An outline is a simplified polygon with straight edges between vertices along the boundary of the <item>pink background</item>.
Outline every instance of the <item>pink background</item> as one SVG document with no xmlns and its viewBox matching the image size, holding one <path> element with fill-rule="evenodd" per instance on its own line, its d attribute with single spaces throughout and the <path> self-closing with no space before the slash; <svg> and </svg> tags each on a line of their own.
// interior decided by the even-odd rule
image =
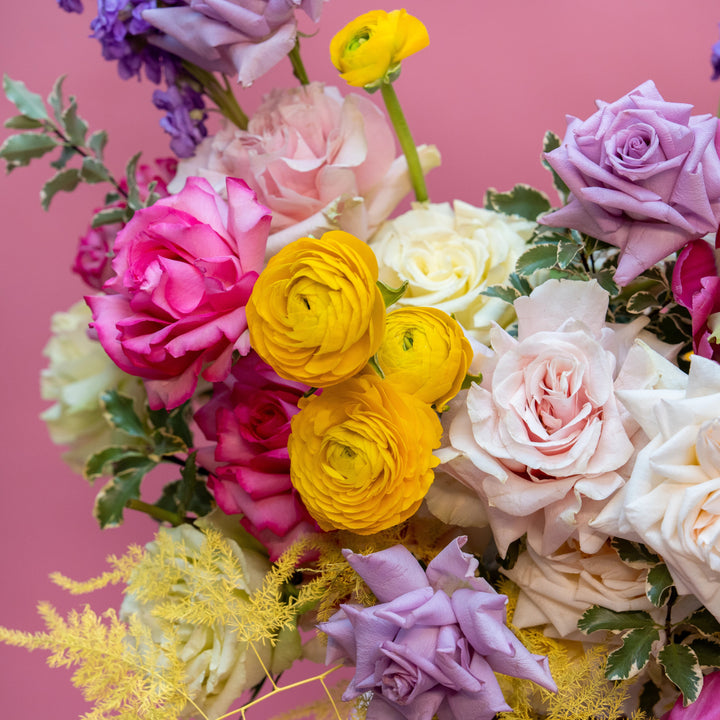
<svg viewBox="0 0 720 720">
<path fill-rule="evenodd" d="M 565 113 L 585 117 L 593 111 L 595 97 L 611 101 L 652 77 L 665 98 L 694 104 L 698 113 L 716 111 L 720 86 L 710 82 L 709 56 L 720 16 L 716 0 L 601 0 L 518 0 L 492 3 L 482 0 L 406 0 L 406 8 L 427 23 L 432 45 L 407 62 L 396 87 L 417 141 L 437 143 L 445 160 L 429 179 L 430 197 L 437 202 L 458 198 L 480 205 L 487 187 L 506 189 L 521 181 L 550 190 L 549 177 L 538 162 L 542 138 L 546 128 L 563 135 Z M 155 527 L 145 516 L 130 516 L 122 529 L 100 533 L 91 514 L 95 491 L 65 467 L 37 415 L 47 405 L 39 398 L 38 379 L 52 312 L 67 309 L 85 290 L 70 271 L 76 240 L 88 225 L 91 209 L 100 203 L 103 191 L 94 187 L 56 198 L 49 214 L 39 208 L 38 191 L 50 174 L 43 160 L 1 179 L 2 224 L 2 412 L 3 481 L 0 521 L 4 551 L 0 556 L 0 624 L 29 631 L 42 628 L 34 609 L 37 600 L 50 600 L 63 612 L 85 600 L 70 598 L 51 584 L 46 576 L 56 569 L 78 579 L 101 573 L 107 553 L 122 553 L 129 542 L 148 542 Z M 63 14 L 51 0 L 0 3 L 0 69 L 46 96 L 58 74 L 67 73 L 66 92 L 78 95 L 81 112 L 95 129 L 109 130 L 109 164 L 119 176 L 129 155 L 143 149 L 145 159 L 169 155 L 167 138 L 157 125 L 161 114 L 150 105 L 152 84 L 120 81 L 114 66 L 101 60 L 98 43 L 87 37 L 93 6 L 81 16 Z M 47 669 L 44 654 L 0 646 L 0 703 L 4 717 L 72 719 L 88 709 L 78 691 L 71 687 L 69 671 Z M 332 34 L 355 15 L 378 6 L 366 0 L 332 0 L 327 3 L 317 37 L 302 44 L 309 77 L 335 83 L 335 74 L 325 51 Z M 241 103 L 250 113 L 269 84 L 293 84 L 287 62 L 240 96 Z M 96 609 L 118 605 L 119 592 L 111 591 L 90 599 Z M 271 716 L 262 704 L 249 718 L 260 720 Z M 3 119 L 15 113 L 3 99 L 0 108 Z"/>
</svg>

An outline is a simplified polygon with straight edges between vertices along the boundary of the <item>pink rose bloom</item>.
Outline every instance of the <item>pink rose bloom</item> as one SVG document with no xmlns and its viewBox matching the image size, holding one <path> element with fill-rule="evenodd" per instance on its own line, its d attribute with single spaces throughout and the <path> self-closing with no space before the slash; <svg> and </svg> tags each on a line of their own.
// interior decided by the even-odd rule
<svg viewBox="0 0 720 720">
<path fill-rule="evenodd" d="M 273 214 L 268 253 L 272 254 L 293 240 L 308 235 L 319 236 L 328 230 L 342 229 L 366 240 L 388 216 L 411 188 L 404 157 L 395 158 L 395 139 L 385 115 L 367 98 L 353 93 L 343 97 L 337 88 L 313 82 L 307 86 L 271 92 L 250 121 L 246 132 L 228 123 L 213 137 L 202 142 L 194 157 L 180 163 L 177 176 L 170 187 L 172 192 L 180 187 L 186 177 L 194 175 L 206 177 L 218 192 L 222 192 L 226 176 L 243 177 L 256 192 L 259 200 L 270 208 Z M 436 148 L 420 147 L 420 158 L 425 172 L 440 163 Z"/>
<path fill-rule="evenodd" d="M 693 352 L 706 358 L 720 361 L 720 346 L 712 336 L 715 329 L 710 327 L 714 315 L 720 312 L 720 278 L 717 270 L 715 252 L 709 243 L 704 240 L 694 240 L 686 245 L 680 253 L 673 271 L 672 288 L 676 302 L 690 311 L 692 323 Z"/>
<path fill-rule="evenodd" d="M 476 491 L 487 507 L 488 519 L 500 552 L 504 555 L 509 544 L 527 532 L 528 545 L 541 555 L 550 555 L 572 536 L 584 552 L 595 553 L 607 537 L 587 525 L 626 479 L 624 466 L 634 453 L 631 437 L 637 428 L 616 398 L 616 389 L 625 385 L 642 386 L 653 378 L 652 368 L 644 366 L 645 351 L 639 347 L 628 348 L 646 320 L 612 328 L 604 325 L 609 296 L 596 282 L 548 281 L 514 303 L 519 323 L 517 340 L 497 326 L 491 332 L 492 356 L 477 358 L 473 370 L 482 372 L 482 385 L 475 384 L 452 403 L 448 434 L 450 446 L 439 454 L 447 464 L 442 468 Z"/>
<path fill-rule="evenodd" d="M 614 280 L 624 286 L 646 269 L 679 249 L 689 240 L 717 231 L 720 220 L 720 162 L 716 145 L 718 119 L 710 115 L 691 116 L 692 105 L 665 101 L 650 80 L 612 104 L 597 101 L 598 111 L 585 121 L 569 116 L 567 131 L 561 146 L 546 155 L 546 159 L 571 190 L 568 205 L 540 219 L 542 223 L 576 229 L 619 248 L 621 252 Z"/>
<path fill-rule="evenodd" d="M 683 706 L 683 697 L 679 697 L 671 711 L 664 715 L 662 720 L 720 720 L 720 671 L 715 671 L 704 677 L 703 687 L 697 700 L 686 707 Z"/>
<path fill-rule="evenodd" d="M 301 8 L 315 23 L 319 18 L 324 0 L 190 0 L 186 5 L 148 9 L 142 12 L 142 18 L 164 34 L 158 37 L 152 36 L 150 41 L 164 49 L 209 71 L 238 76 L 238 81 L 247 87 L 282 60 L 294 48 L 297 32 L 296 9 Z"/>
<path fill-rule="evenodd" d="M 292 542 L 305 533 L 320 531 L 294 490 L 290 480 L 290 463 L 287 444 L 290 433 L 290 420 L 298 411 L 297 403 L 309 388 L 298 383 L 282 379 L 252 351 L 249 355 L 239 358 L 226 381 L 214 386 L 212 399 L 196 413 L 195 418 L 205 436 L 215 443 L 214 450 L 199 452 L 199 461 L 212 471 L 208 486 L 221 510 L 227 514 L 243 513 L 241 524 L 269 550 L 271 561 L 275 561 Z"/>
<path fill-rule="evenodd" d="M 85 297 L 93 312 L 93 325 L 106 352 L 121 369 L 144 379 L 151 409 L 176 407 L 191 397 L 201 372 L 206 381 L 220 382 L 229 374 L 234 350 L 246 355 L 249 350 L 245 306 L 262 266 L 270 221 L 269 212 L 242 180 L 227 180 L 228 203 L 218 196 L 204 179 L 190 178 L 182 191 L 137 212 L 116 239 L 112 264 L 115 275 L 103 286 L 108 295 Z"/>
<path fill-rule="evenodd" d="M 96 290 L 101 290 L 104 284 L 112 275 L 111 261 L 113 254 L 113 246 L 116 235 L 123 226 L 120 222 L 94 228 L 89 227 L 85 235 L 79 239 L 78 249 L 72 271 L 79 275 L 87 285 Z M 144 164 L 137 167 L 137 181 L 142 199 L 148 196 L 150 182 L 156 182 L 154 192 L 162 198 L 169 195 L 167 186 L 177 169 L 177 161 L 173 158 L 155 159 L 155 168 Z M 127 203 L 120 200 L 107 206 L 109 208 L 125 208 Z M 123 177 L 120 182 L 120 187 L 127 192 L 127 180 Z M 103 208 L 95 208 L 94 213 L 98 212 Z"/>
<path fill-rule="evenodd" d="M 343 696 L 343 700 L 351 700 L 371 690 L 372 697 L 367 714 L 368 720 L 428 720 L 436 715 L 446 720 L 456 719 L 491 720 L 496 713 L 512 710 L 505 701 L 494 672 L 530 680 L 551 691 L 557 691 L 545 657 L 531 654 L 506 625 L 506 596 L 498 594 L 485 580 L 474 576 L 479 562 L 460 550 L 467 538 L 461 536 L 450 543 L 423 570 L 413 555 L 401 545 L 365 556 L 343 550 L 344 557 L 377 596 L 378 604 L 370 607 L 346 604 L 319 628 L 328 635 L 327 665 L 345 659 L 355 666 L 355 674 Z"/>
</svg>

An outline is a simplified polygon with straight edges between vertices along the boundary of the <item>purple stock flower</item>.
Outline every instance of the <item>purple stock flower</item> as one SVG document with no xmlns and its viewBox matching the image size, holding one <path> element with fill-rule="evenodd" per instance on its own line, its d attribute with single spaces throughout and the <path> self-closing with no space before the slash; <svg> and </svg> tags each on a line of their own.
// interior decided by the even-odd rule
<svg viewBox="0 0 720 720">
<path fill-rule="evenodd" d="M 204 104 L 201 94 L 194 90 L 189 85 L 185 84 L 180 87 L 173 85 L 169 87 L 167 91 L 155 90 L 152 97 L 154 105 L 158 108 L 166 111 L 167 115 L 160 122 L 162 128 L 173 137 L 170 144 L 172 150 L 178 157 L 183 158 L 191 157 L 195 153 L 195 148 L 207 134 L 207 130 L 203 122 L 207 116 L 203 110 Z"/>
<path fill-rule="evenodd" d="M 719 41 L 712 45 L 711 58 L 711 63 L 713 67 L 713 74 L 711 78 L 713 80 L 717 80 L 720 76 L 720 41 Z"/>
<path fill-rule="evenodd" d="M 83 5 L 82 0 L 58 0 L 58 4 L 61 9 L 68 12 L 82 13 L 84 9 Z"/>
<path fill-rule="evenodd" d="M 495 677 L 494 672 L 531 680 L 553 692 L 557 689 L 548 669 L 547 658 L 530 653 L 506 625 L 506 596 L 498 594 L 486 581 L 474 576 L 478 563 L 472 556 L 460 551 L 467 538 L 461 537 L 454 540 L 433 559 L 424 572 L 410 551 L 400 545 L 366 556 L 343 551 L 348 562 L 365 581 L 380 602 L 373 607 L 346 604 L 319 628 L 328 635 L 327 664 L 347 658 L 357 669 L 343 697 L 347 701 L 369 691 L 374 692 L 367 716 L 368 720 L 430 720 L 436 714 L 440 720 L 490 720 L 497 712 L 510 711 Z"/>
</svg>

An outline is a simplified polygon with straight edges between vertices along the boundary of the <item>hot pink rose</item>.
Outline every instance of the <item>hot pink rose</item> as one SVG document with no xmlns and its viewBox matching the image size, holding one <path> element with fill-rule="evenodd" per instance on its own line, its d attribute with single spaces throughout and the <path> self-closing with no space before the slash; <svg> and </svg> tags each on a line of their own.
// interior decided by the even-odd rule
<svg viewBox="0 0 720 720">
<path fill-rule="evenodd" d="M 663 716 L 662 720 L 720 720 L 720 671 L 716 671 L 705 676 L 701 692 L 696 701 L 687 706 L 683 706 L 683 700 L 680 696 L 671 711 Z"/>
<path fill-rule="evenodd" d="M 85 298 L 93 311 L 94 326 L 105 351 L 120 368 L 145 380 L 150 405 L 153 409 L 177 407 L 192 395 L 201 372 L 207 381 L 220 382 L 229 374 L 234 350 L 246 355 L 249 350 L 245 306 L 262 265 L 270 221 L 269 210 L 257 202 L 254 194 L 242 180 L 227 180 L 228 203 L 219 197 L 204 179 L 191 178 L 179 194 L 160 200 L 151 207 L 138 211 L 116 239 L 112 265 L 115 275 L 103 287 L 110 294 Z"/>
<path fill-rule="evenodd" d="M 227 514 L 243 513 L 242 525 L 268 548 L 271 561 L 276 560 L 289 545 L 303 533 L 319 531 L 290 482 L 290 463 L 287 445 L 290 432 L 290 420 L 298 411 L 297 403 L 308 387 L 281 378 L 253 352 L 237 361 L 225 382 L 214 386 L 212 399 L 196 413 L 195 419 L 207 438 L 216 443 L 208 459 L 206 450 L 199 453 L 199 460 L 213 471 L 208 484 L 219 507 Z"/>
<path fill-rule="evenodd" d="M 308 86 L 271 92 L 250 121 L 247 132 L 227 123 L 215 136 L 203 141 L 194 157 L 180 163 L 177 176 L 170 187 L 175 191 L 189 174 L 206 177 L 218 192 L 222 192 L 226 176 L 243 177 L 257 193 L 259 199 L 273 211 L 272 228 L 267 251 L 272 254 L 293 240 L 308 235 L 319 236 L 326 231 L 339 228 L 366 240 L 411 189 L 405 157 L 395 158 L 395 141 L 385 115 L 367 98 L 353 94 L 343 97 L 336 88 L 313 82 Z M 426 172 L 440 162 L 435 148 L 421 147 L 419 155 Z"/>
<path fill-rule="evenodd" d="M 718 119 L 709 115 L 691 116 L 692 105 L 665 101 L 651 81 L 647 81 L 614 103 L 597 102 L 599 110 L 585 121 L 569 116 L 567 131 L 561 146 L 547 155 L 547 160 L 571 190 L 571 198 L 566 206 L 542 218 L 543 223 L 577 229 L 619 248 L 621 253 L 614 281 L 623 286 L 646 269 L 679 249 L 689 240 L 717 230 L 720 223 L 720 160 L 716 146 Z"/>
</svg>

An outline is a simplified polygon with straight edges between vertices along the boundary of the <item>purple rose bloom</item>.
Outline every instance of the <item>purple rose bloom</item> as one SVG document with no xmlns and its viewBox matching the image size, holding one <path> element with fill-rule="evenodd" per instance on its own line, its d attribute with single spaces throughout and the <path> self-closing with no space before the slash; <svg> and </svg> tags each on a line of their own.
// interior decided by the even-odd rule
<svg viewBox="0 0 720 720">
<path fill-rule="evenodd" d="M 374 606 L 345 605 L 319 628 L 328 635 L 327 664 L 348 658 L 357 669 L 342 699 L 349 700 L 371 690 L 373 694 L 367 716 L 368 720 L 431 720 L 436 713 L 440 720 L 491 720 L 496 712 L 510 711 L 495 677 L 494 672 L 531 680 L 553 692 L 557 689 L 548 669 L 547 658 L 530 653 L 506 626 L 506 596 L 500 595 L 484 580 L 474 576 L 478 563 L 472 556 L 460 551 L 467 538 L 461 537 L 454 540 L 432 560 L 424 572 L 410 551 L 400 545 L 366 556 L 343 551 L 348 562 L 365 581 L 380 602 Z"/>
<path fill-rule="evenodd" d="M 163 33 L 150 39 L 154 44 L 207 70 L 232 75 L 237 73 L 239 82 L 247 87 L 285 57 L 295 44 L 297 25 L 294 12 L 297 8 L 304 10 L 315 22 L 319 17 L 323 0 L 190 0 L 187 5 L 144 10 L 142 18 Z"/>
<path fill-rule="evenodd" d="M 691 116 L 692 105 L 666 102 L 650 80 L 614 103 L 597 102 L 599 110 L 585 121 L 570 116 L 562 145 L 546 155 L 546 159 L 571 190 L 569 204 L 541 219 L 542 223 L 575 229 L 620 248 L 620 258 L 614 280 L 624 286 L 646 269 L 679 249 L 690 240 L 717 231 L 720 220 L 720 162 L 716 146 L 717 118 L 710 115 Z"/>
<path fill-rule="evenodd" d="M 663 716 L 662 720 L 720 720 L 720 671 L 716 671 L 704 677 L 703 687 L 697 700 L 686 707 L 683 706 L 683 698 L 679 697 L 671 711 Z"/>
</svg>

